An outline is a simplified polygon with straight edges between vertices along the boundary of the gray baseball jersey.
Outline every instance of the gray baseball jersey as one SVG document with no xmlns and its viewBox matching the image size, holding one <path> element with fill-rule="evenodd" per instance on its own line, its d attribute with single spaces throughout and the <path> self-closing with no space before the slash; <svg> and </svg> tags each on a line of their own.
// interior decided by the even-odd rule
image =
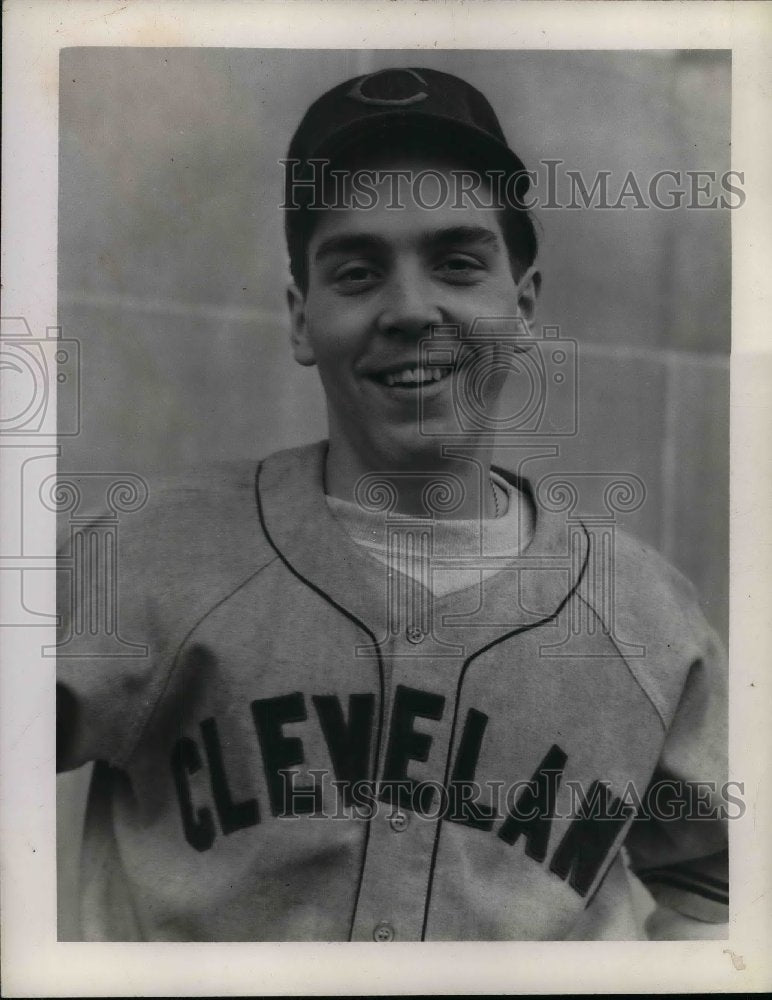
<svg viewBox="0 0 772 1000">
<path fill-rule="evenodd" d="M 398 607 L 386 599 L 386 569 L 351 541 L 327 508 L 323 489 L 324 443 L 273 455 L 261 464 L 220 465 L 154 488 L 145 509 L 125 520 L 118 555 L 117 629 L 132 654 L 121 658 L 86 654 L 90 594 L 62 583 L 59 663 L 61 768 L 97 761 L 87 814 L 81 883 L 83 937 L 112 940 L 373 940 L 629 938 L 637 936 L 621 849 L 658 899 L 702 921 L 726 920 L 726 670 L 720 646 L 701 614 L 690 585 L 654 552 L 618 531 L 614 538 L 613 602 L 601 598 L 598 582 L 605 551 L 590 527 L 535 505 L 534 535 L 522 556 L 474 586 L 436 598 L 414 581 Z M 703 781 L 702 819 L 687 819 L 691 781 Z M 77 528 L 67 541 L 66 554 L 88 545 L 88 528 Z"/>
</svg>

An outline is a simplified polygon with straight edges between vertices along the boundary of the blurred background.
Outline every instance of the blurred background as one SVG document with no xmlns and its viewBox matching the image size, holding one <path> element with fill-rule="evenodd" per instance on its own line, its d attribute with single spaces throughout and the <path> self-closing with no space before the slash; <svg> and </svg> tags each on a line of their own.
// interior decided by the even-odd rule
<svg viewBox="0 0 772 1000">
<path fill-rule="evenodd" d="M 325 407 L 315 371 L 296 366 L 289 353 L 285 290 L 289 274 L 281 224 L 282 169 L 278 163 L 305 108 L 322 91 L 351 76 L 390 66 L 427 66 L 462 76 L 488 96 L 514 149 L 531 170 L 546 159 L 561 160 L 558 195 L 568 202 L 567 169 L 580 171 L 589 184 L 599 171 L 608 171 L 612 202 L 630 170 L 644 188 L 659 170 L 713 170 L 719 177 L 730 168 L 730 53 L 722 51 L 400 51 L 81 48 L 61 51 L 60 81 L 59 321 L 64 336 L 80 340 L 82 433 L 62 443 L 61 471 L 136 472 L 151 481 L 154 472 L 219 459 L 261 455 L 325 436 Z M 645 483 L 646 501 L 621 523 L 670 559 L 699 589 L 706 614 L 726 641 L 728 614 L 728 524 L 730 292 L 730 211 L 721 208 L 622 209 L 537 211 L 541 235 L 540 267 L 545 278 L 538 320 L 578 343 L 579 433 L 561 441 L 551 470 L 633 473 Z M 79 807 L 70 785 L 63 784 L 59 813 L 62 825 L 77 826 Z M 59 899 L 66 903 L 71 889 L 65 864 Z"/>
</svg>

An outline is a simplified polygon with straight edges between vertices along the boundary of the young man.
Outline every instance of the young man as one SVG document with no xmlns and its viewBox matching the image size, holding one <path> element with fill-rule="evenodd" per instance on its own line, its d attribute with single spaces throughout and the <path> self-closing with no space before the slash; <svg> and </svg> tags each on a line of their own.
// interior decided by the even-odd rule
<svg viewBox="0 0 772 1000">
<path fill-rule="evenodd" d="M 81 916 L 84 938 L 117 940 L 287 940 L 588 939 L 640 937 L 625 856 L 660 903 L 647 928 L 659 936 L 715 936 L 726 916 L 725 664 L 688 583 L 651 551 L 617 532 L 610 564 L 602 538 L 540 503 L 529 480 L 492 465 L 496 406 L 514 359 L 540 349 L 531 332 L 539 286 L 534 225 L 522 205 L 528 180 L 485 97 L 462 80 L 429 69 L 389 70 L 345 82 L 313 103 L 295 134 L 287 159 L 286 221 L 293 282 L 289 290 L 294 358 L 318 367 L 328 403 L 329 440 L 249 464 L 208 469 L 156 489 L 121 539 L 118 626 L 123 640 L 144 646 L 147 655 L 119 658 L 67 654 L 89 604 L 80 587 L 63 588 L 58 698 L 60 767 L 97 760 L 84 833 Z M 71 552 L 87 544 L 85 529 L 69 540 Z"/>
</svg>

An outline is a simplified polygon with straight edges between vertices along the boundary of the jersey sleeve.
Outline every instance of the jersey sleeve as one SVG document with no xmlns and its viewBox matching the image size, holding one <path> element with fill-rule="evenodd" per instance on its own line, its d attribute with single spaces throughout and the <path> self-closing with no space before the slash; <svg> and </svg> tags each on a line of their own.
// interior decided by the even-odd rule
<svg viewBox="0 0 772 1000">
<path fill-rule="evenodd" d="M 254 464 L 247 461 L 218 463 L 177 473 L 152 476 L 146 483 L 146 499 L 129 510 L 61 521 L 57 566 L 57 769 L 71 769 L 92 760 L 102 760 L 117 768 L 127 765 L 140 743 L 150 716 L 165 697 L 173 697 L 168 681 L 186 637 L 209 610 L 274 557 L 259 531 L 254 498 Z"/>
<path fill-rule="evenodd" d="M 658 906 L 647 922 L 647 933 L 656 938 L 715 937 L 709 926 L 728 921 L 728 818 L 738 815 L 738 793 L 727 780 L 728 707 L 727 702 L 727 663 L 723 646 L 692 598 L 685 616 L 693 641 L 693 653 L 683 690 L 667 732 L 656 770 L 626 844 L 632 870 L 648 889 Z"/>
<path fill-rule="evenodd" d="M 142 553 L 154 543 L 150 527 L 139 514 L 137 524 L 116 524 L 108 517 L 99 516 L 79 524 L 66 523 L 61 527 L 57 558 L 57 770 L 69 770 L 97 758 L 118 766 L 126 755 L 144 717 L 154 699 L 158 679 L 156 670 L 157 658 L 147 592 L 153 577 L 153 560 Z"/>
</svg>

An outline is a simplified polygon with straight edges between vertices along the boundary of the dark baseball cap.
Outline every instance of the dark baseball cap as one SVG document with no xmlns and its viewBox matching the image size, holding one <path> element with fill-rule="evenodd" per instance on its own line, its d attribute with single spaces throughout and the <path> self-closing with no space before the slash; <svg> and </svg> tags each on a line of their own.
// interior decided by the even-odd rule
<svg viewBox="0 0 772 1000">
<path fill-rule="evenodd" d="M 389 68 L 347 80 L 326 92 L 310 106 L 300 123 L 290 144 L 287 160 L 305 162 L 314 159 L 333 160 L 349 150 L 362 147 L 364 143 L 381 138 L 385 141 L 396 132 L 420 136 L 430 142 L 434 139 L 450 140 L 464 156 L 491 169 L 502 169 L 507 173 L 519 173 L 517 192 L 521 198 L 530 184 L 522 162 L 509 146 L 495 112 L 483 94 L 464 80 L 450 74 L 427 68 Z"/>
</svg>

